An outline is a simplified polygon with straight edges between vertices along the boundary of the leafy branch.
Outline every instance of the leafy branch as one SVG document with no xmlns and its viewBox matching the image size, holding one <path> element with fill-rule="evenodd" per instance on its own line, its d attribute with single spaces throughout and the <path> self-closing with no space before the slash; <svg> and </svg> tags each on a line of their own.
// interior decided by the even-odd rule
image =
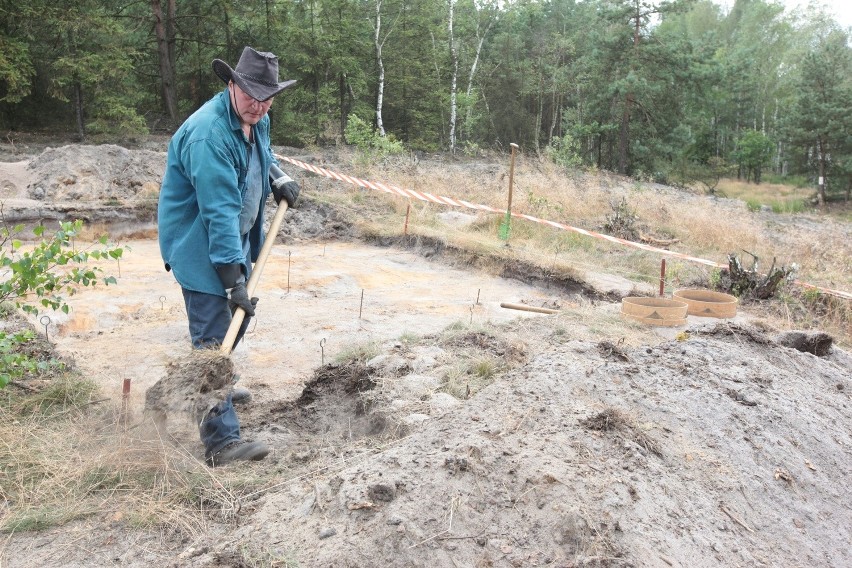
<svg viewBox="0 0 852 568">
<path fill-rule="evenodd" d="M 107 237 L 103 236 L 83 250 L 76 250 L 75 238 L 81 235 L 83 221 L 62 222 L 59 229 L 50 235 L 42 224 L 33 228 L 36 244 L 24 243 L 19 237 L 24 230 L 23 224 L 10 229 L 2 220 L 2 208 L 0 208 L 0 304 L 37 316 L 40 309 L 60 310 L 67 314 L 71 309 L 64 298 L 74 295 L 80 287 L 94 287 L 99 281 L 106 285 L 117 283 L 113 276 L 104 276 L 101 268 L 89 265 L 89 261 L 118 260 L 123 256 L 123 248 L 108 245 Z M 55 362 L 38 361 L 27 353 L 26 345 L 34 339 L 35 334 L 30 331 L 12 334 L 0 333 L 0 388 L 5 387 L 10 381 L 28 374 L 36 374 L 55 366 Z"/>
<path fill-rule="evenodd" d="M 73 222 L 62 222 L 59 229 L 51 235 L 47 234 L 44 225 L 37 226 L 32 230 L 38 242 L 30 248 L 17 237 L 24 229 L 23 225 L 18 225 L 11 229 L 6 225 L 0 226 L 0 296 L 0 302 L 13 302 L 16 308 L 33 315 L 38 315 L 40 307 L 69 313 L 70 309 L 64 297 L 74 295 L 79 287 L 95 286 L 99 281 L 106 285 L 117 283 L 113 276 L 102 277 L 102 268 L 87 265 L 92 260 L 119 260 L 123 254 L 123 248 L 108 245 L 107 237 L 103 236 L 84 250 L 77 250 L 74 241 L 81 233 L 84 222 L 77 220 Z"/>
</svg>

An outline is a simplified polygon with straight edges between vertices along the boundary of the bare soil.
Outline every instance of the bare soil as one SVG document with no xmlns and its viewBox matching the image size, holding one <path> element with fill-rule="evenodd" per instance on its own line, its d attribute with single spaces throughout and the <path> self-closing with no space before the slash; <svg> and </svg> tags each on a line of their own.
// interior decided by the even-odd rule
<svg viewBox="0 0 852 568">
<path fill-rule="evenodd" d="M 200 531 L 144 530 L 105 514 L 42 531 L 6 535 L 0 554 L 0 564 L 11 567 L 70 566 L 413 566 L 819 566 L 852 566 L 852 503 L 848 487 L 852 474 L 852 357 L 816 329 L 784 334 L 744 308 L 730 321 L 690 316 L 685 328 L 650 328 L 621 319 L 618 299 L 638 285 L 599 275 L 581 283 L 553 283 L 516 267 L 506 279 L 472 266 L 443 262 L 441 248 L 422 240 L 387 246 L 361 242 L 349 219 L 356 211 L 338 212 L 310 196 L 320 186 L 305 178 L 303 206 L 289 212 L 258 289 L 258 318 L 231 357 L 240 382 L 254 393 L 253 404 L 239 409 L 243 436 L 268 443 L 274 450 L 263 462 L 233 464 L 272 482 L 240 492 L 228 514 L 211 512 Z M 68 358 L 118 404 L 124 379 L 131 379 L 131 410 L 141 420 L 146 392 L 191 354 L 180 290 L 162 266 L 149 215 L 166 155 L 154 148 L 64 146 L 0 162 L 3 212 L 18 222 L 86 213 L 89 223 L 105 222 L 129 250 L 121 262 L 117 285 L 84 290 L 71 299 L 71 315 L 53 314 L 44 331 L 58 354 Z M 500 308 L 501 301 L 558 308 L 559 314 L 546 315 Z M 199 459 L 203 449 L 192 433 L 172 432 Z"/>
</svg>

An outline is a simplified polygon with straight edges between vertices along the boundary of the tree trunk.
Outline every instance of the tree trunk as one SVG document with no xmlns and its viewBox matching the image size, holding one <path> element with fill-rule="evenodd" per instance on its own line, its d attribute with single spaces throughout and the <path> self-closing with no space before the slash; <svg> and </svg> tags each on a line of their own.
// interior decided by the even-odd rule
<svg viewBox="0 0 852 568">
<path fill-rule="evenodd" d="M 455 0 L 449 0 L 449 10 L 448 27 L 450 50 L 452 68 L 451 75 L 450 100 L 449 142 L 449 150 L 451 154 L 455 154 L 456 146 L 456 130 L 457 108 L 457 81 L 459 61 L 458 50 L 455 42 L 453 25 L 454 23 L 454 12 Z"/>
<path fill-rule="evenodd" d="M 345 74 L 340 72 L 338 82 L 340 114 L 339 119 L 339 125 L 341 137 L 345 131 L 346 123 L 346 118 L 348 111 L 346 101 L 346 83 Z"/>
<path fill-rule="evenodd" d="M 534 137 L 534 142 L 535 152 L 537 157 L 541 156 L 540 140 L 543 117 L 543 76 L 539 75 L 539 86 L 537 94 L 538 104 L 536 110 L 534 129 L 533 133 Z"/>
<path fill-rule="evenodd" d="M 265 0 L 264 4 L 265 10 L 266 37 L 267 43 L 271 43 L 271 28 L 272 26 L 270 5 L 272 0 Z"/>
<path fill-rule="evenodd" d="M 85 126 L 84 117 L 82 85 L 76 79 L 73 84 L 75 114 L 79 138 L 82 143 L 85 139 Z"/>
<path fill-rule="evenodd" d="M 628 166 L 629 133 L 630 111 L 632 104 L 632 94 L 628 93 L 625 97 L 623 113 L 622 114 L 618 148 L 619 156 L 618 169 L 620 174 L 627 174 Z"/>
<path fill-rule="evenodd" d="M 171 120 L 177 121 L 178 117 L 174 65 L 175 57 L 173 53 L 174 39 L 174 29 L 172 19 L 174 15 L 174 0 L 167 0 L 168 18 L 164 15 L 161 0 L 151 0 L 151 3 L 155 26 L 163 101 L 166 112 Z"/>
<path fill-rule="evenodd" d="M 560 101 L 561 95 L 557 95 L 555 81 L 554 79 L 554 89 L 551 95 L 551 105 L 552 109 L 551 116 L 551 121 L 547 141 L 548 146 L 552 143 L 557 124 L 557 120 L 559 115 L 558 109 L 561 105 Z"/>
<path fill-rule="evenodd" d="M 822 136 L 818 136 L 817 141 L 818 179 L 818 204 L 820 207 L 824 207 L 826 200 L 825 186 L 826 160 L 826 154 L 825 141 Z"/>
<path fill-rule="evenodd" d="M 176 62 L 176 30 L 175 26 L 176 20 L 176 0 L 168 0 L 167 10 L 168 16 L 165 29 L 169 56 L 169 64 L 172 74 L 171 75 L 175 101 L 179 100 L 177 95 Z M 176 101 L 175 108 L 178 106 Z"/>
<path fill-rule="evenodd" d="M 382 137 L 386 135 L 383 123 L 382 113 L 385 73 L 382 56 L 383 39 L 381 41 L 381 12 L 382 0 L 376 0 L 376 13 L 374 25 L 374 43 L 376 51 L 376 58 L 378 70 L 377 100 L 376 105 L 376 126 L 379 133 Z"/>
<path fill-rule="evenodd" d="M 624 106 L 621 121 L 621 125 L 619 137 L 619 172 L 627 175 L 629 167 L 628 157 L 629 147 L 629 125 L 631 113 L 635 95 L 632 92 L 625 95 Z M 638 57 L 638 52 L 640 40 L 641 21 L 640 4 L 637 0 L 636 5 L 636 12 L 633 17 L 634 21 L 634 29 L 633 46 L 635 57 Z"/>
<path fill-rule="evenodd" d="M 472 118 L 472 113 L 473 105 L 471 99 L 474 79 L 480 57 L 481 52 L 487 32 L 490 28 L 492 22 L 490 20 L 481 36 L 479 33 L 479 26 L 477 22 L 477 46 L 469 74 L 466 92 L 467 107 L 466 112 L 466 116 L 464 122 L 464 126 L 469 126 Z M 469 136 L 468 132 L 464 133 Z"/>
<path fill-rule="evenodd" d="M 85 139 L 85 122 L 82 86 L 77 78 L 75 73 L 73 79 L 72 88 L 73 92 L 75 117 L 79 140 L 82 143 Z M 76 58 L 76 48 L 74 31 L 70 29 L 67 33 L 68 48 L 71 54 L 72 58 Z"/>
</svg>

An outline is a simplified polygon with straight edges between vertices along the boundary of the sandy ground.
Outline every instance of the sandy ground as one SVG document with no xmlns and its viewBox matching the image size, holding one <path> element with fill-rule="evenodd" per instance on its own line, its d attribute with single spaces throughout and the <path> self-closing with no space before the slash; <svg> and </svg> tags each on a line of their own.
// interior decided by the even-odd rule
<svg viewBox="0 0 852 568">
<path fill-rule="evenodd" d="M 593 302 L 472 271 L 456 269 L 408 250 L 334 241 L 275 246 L 260 283 L 257 322 L 232 356 L 243 383 L 255 393 L 255 403 L 239 411 L 245 434 L 269 443 L 274 451 L 262 463 L 238 465 L 274 481 L 239 497 L 239 510 L 212 512 L 201 530 L 183 532 L 147 530 L 99 516 L 40 532 L 8 535 L 0 552 L 2 566 L 172 566 L 176 567 L 309 566 L 469 567 L 570 566 L 831 566 L 852 566 L 852 502 L 847 481 L 852 478 L 852 356 L 836 347 L 819 356 L 786 346 L 780 333 L 743 310 L 732 321 L 693 317 L 680 329 L 649 328 L 621 319 L 618 303 Z M 118 399 L 124 378 L 133 381 L 131 405 L 140 410 L 145 390 L 164 375 L 166 364 L 190 352 L 180 289 L 162 268 L 154 239 L 134 239 L 121 263 L 118 285 L 85 290 L 73 298 L 71 315 L 52 314 L 47 336 L 111 397 Z M 499 302 L 554 303 L 566 306 L 559 314 L 548 316 L 499 308 Z M 357 364 L 338 356 L 374 341 L 376 357 Z M 32 169 L 4 173 L 6 191 L 21 191 Z"/>
<path fill-rule="evenodd" d="M 244 340 L 231 354 L 242 386 L 255 390 L 259 397 L 296 398 L 316 367 L 369 342 L 383 342 L 405 336 L 435 333 L 453 323 L 498 323 L 534 315 L 499 307 L 501 302 L 544 304 L 553 301 L 553 295 L 520 282 L 451 268 L 403 250 L 337 242 L 273 247 L 255 293 L 260 299 L 257 313 Z M 156 240 L 127 241 L 128 251 L 120 263 L 121 276 L 117 285 L 86 289 L 70 299 L 71 314 L 51 313 L 47 332 L 61 354 L 71 356 L 87 375 L 97 380 L 112 397 L 120 397 L 124 378 L 131 378 L 133 402 L 144 403 L 144 391 L 165 375 L 167 363 L 185 357 L 191 349 L 181 291 L 171 275 L 164 270 Z"/>
</svg>

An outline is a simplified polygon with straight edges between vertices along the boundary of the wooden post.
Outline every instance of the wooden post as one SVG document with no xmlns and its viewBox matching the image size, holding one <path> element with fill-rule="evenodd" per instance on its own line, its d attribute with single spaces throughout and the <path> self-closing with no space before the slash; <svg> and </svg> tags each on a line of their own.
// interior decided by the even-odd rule
<svg viewBox="0 0 852 568">
<path fill-rule="evenodd" d="M 516 150 L 520 147 L 515 143 L 511 143 L 511 157 L 509 179 L 509 185 L 508 200 L 507 213 L 510 218 L 511 212 L 513 193 L 513 182 L 515 162 L 515 158 Z"/>
<path fill-rule="evenodd" d="M 666 267 L 666 260 L 664 257 L 661 261 L 660 281 L 659 294 L 661 297 L 664 296 L 665 277 Z"/>
<path fill-rule="evenodd" d="M 404 235 L 406 235 L 407 237 L 408 231 L 407 233 L 408 228 L 410 213 L 411 206 L 410 201 L 407 206 L 406 217 L 405 215 L 404 231 Z"/>
<path fill-rule="evenodd" d="M 123 381 L 122 397 L 121 408 L 121 416 L 126 425 L 126 423 L 128 412 L 129 399 L 131 382 L 131 378 L 124 378 Z"/>
<path fill-rule="evenodd" d="M 520 147 L 516 144 L 511 142 L 511 158 L 509 178 L 509 188 L 507 209 L 505 217 L 501 222 L 498 229 L 498 236 L 501 240 L 508 241 L 511 230 L 511 212 L 513 192 L 513 181 L 516 150 Z"/>
</svg>

